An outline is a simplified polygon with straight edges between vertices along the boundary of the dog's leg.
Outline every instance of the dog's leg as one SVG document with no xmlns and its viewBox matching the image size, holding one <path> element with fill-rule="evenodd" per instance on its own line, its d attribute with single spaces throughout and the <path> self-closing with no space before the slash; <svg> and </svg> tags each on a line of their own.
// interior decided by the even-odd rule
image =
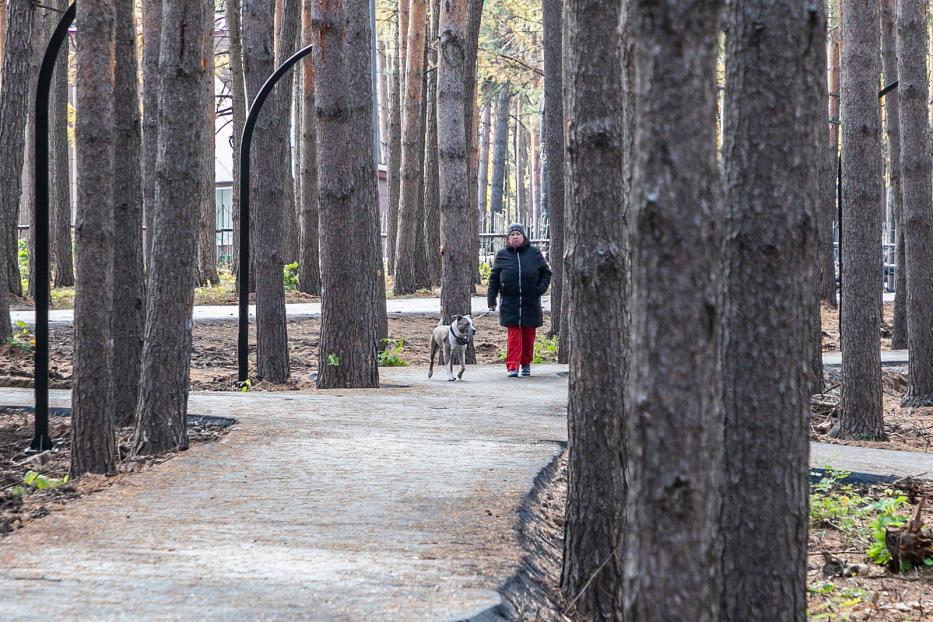
<svg viewBox="0 0 933 622">
<path fill-rule="evenodd" d="M 436 341 L 432 334 L 431 343 L 430 364 L 429 369 L 428 376 L 429 380 L 432 377 L 435 358 L 438 349 Z"/>
<path fill-rule="evenodd" d="M 454 350 L 448 340 L 446 344 L 445 350 L 446 360 L 445 359 L 448 381 L 452 381 L 457 380 L 453 374 L 453 362 Z"/>
<path fill-rule="evenodd" d="M 460 348 L 459 356 L 460 360 L 460 370 L 458 374 L 458 379 L 462 380 L 463 375 L 465 370 L 466 346 Z"/>
</svg>

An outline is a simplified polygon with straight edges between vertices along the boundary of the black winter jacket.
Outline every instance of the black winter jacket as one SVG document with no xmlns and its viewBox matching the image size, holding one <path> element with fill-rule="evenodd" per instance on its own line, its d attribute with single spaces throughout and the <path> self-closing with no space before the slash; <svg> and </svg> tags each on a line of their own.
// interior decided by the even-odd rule
<svg viewBox="0 0 933 622">
<path fill-rule="evenodd" d="M 543 325 L 541 297 L 548 289 L 552 272 L 542 253 L 526 239 L 525 244 L 517 249 L 508 246 L 497 253 L 490 277 L 487 298 L 490 309 L 496 305 L 497 296 L 501 294 L 501 304 L 499 309 L 500 325 L 504 326 L 539 327 Z"/>
</svg>

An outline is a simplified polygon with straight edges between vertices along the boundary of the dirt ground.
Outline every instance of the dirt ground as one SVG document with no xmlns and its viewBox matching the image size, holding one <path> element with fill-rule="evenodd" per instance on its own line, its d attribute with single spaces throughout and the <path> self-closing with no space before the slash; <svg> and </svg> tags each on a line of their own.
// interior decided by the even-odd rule
<svg viewBox="0 0 933 622">
<path fill-rule="evenodd" d="M 172 458 L 175 454 L 162 455 L 157 458 L 132 459 L 128 457 L 133 433 L 132 426 L 118 430 L 119 463 L 117 476 L 86 475 L 74 482 L 60 482 L 68 473 L 70 463 L 71 431 L 71 417 L 50 416 L 50 432 L 54 445 L 53 451 L 38 454 L 26 452 L 33 435 L 33 414 L 30 409 L 4 408 L 0 411 L 0 538 L 34 520 L 42 517 L 81 497 L 120 483 L 122 478 L 141 469 L 147 469 Z M 188 432 L 190 444 L 214 441 L 227 432 L 228 428 L 189 421 Z M 24 476 L 30 470 L 52 481 L 52 486 L 41 488 L 24 481 Z"/>
<path fill-rule="evenodd" d="M 191 390 L 234 390 L 237 377 L 237 324 L 231 322 L 195 323 L 193 339 Z M 289 320 L 287 326 L 292 376 L 286 385 L 273 385 L 259 381 L 252 385 L 252 390 L 297 390 L 313 388 L 314 384 L 308 375 L 317 371 L 320 323 L 319 319 Z M 400 340 L 401 349 L 397 354 L 409 365 L 428 365 L 430 355 L 430 333 L 437 323 L 437 318 L 405 316 L 389 319 L 389 334 L 391 339 Z M 29 335 L 20 340 L 20 346 L 9 344 L 0 346 L 0 386 L 32 386 L 33 356 L 28 346 Z M 50 387 L 55 388 L 70 388 L 72 374 L 73 332 L 71 327 L 52 327 L 50 337 Z M 506 333 L 495 316 L 477 318 L 475 344 L 478 362 L 482 364 L 497 363 L 506 346 Z M 255 325 L 251 325 L 251 369 L 255 369 Z"/>
<path fill-rule="evenodd" d="M 822 348 L 824 352 L 829 351 L 836 351 L 840 350 L 839 337 L 839 313 L 837 309 L 823 303 L 821 309 Z M 883 303 L 883 312 L 881 332 L 881 350 L 891 350 L 891 329 L 893 322 L 894 303 Z"/>
</svg>

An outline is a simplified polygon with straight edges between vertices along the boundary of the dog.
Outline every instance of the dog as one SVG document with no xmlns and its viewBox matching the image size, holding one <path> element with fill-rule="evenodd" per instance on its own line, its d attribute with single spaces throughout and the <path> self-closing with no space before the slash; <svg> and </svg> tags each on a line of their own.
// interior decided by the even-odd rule
<svg viewBox="0 0 933 622">
<path fill-rule="evenodd" d="M 430 365 L 428 378 L 432 378 L 436 352 L 442 351 L 449 381 L 461 380 L 465 369 L 466 346 L 471 343 L 476 332 L 476 328 L 470 315 L 456 315 L 449 326 L 441 323 L 432 331 Z M 456 378 L 453 373 L 453 363 L 455 355 L 459 357 L 460 370 Z"/>
</svg>

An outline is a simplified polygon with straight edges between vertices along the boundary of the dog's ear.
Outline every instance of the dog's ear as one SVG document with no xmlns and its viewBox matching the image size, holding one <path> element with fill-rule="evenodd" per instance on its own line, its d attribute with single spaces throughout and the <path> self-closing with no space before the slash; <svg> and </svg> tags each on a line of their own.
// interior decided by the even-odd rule
<svg viewBox="0 0 933 622">
<path fill-rule="evenodd" d="M 463 317 L 460 315 L 457 315 L 453 316 L 453 321 L 457 322 Z"/>
</svg>

